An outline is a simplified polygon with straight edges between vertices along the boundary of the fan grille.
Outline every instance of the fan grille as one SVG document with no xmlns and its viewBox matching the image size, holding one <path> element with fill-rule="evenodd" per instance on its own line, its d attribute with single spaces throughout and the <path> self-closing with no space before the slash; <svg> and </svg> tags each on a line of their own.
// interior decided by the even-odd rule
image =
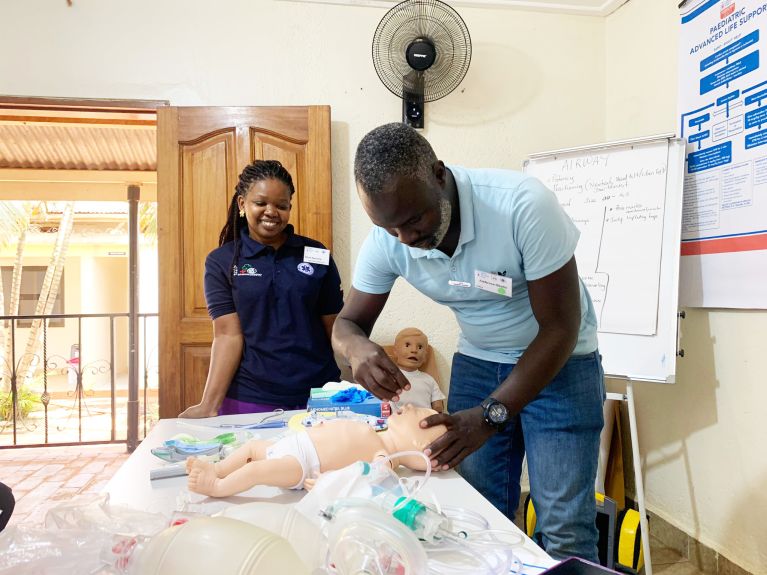
<svg viewBox="0 0 767 575">
<path fill-rule="evenodd" d="M 379 24 L 373 37 L 372 52 L 375 69 L 383 84 L 398 97 L 402 97 L 404 92 L 411 92 L 417 90 L 417 80 L 419 76 L 423 79 L 423 99 L 427 103 L 444 97 L 458 86 L 468 71 L 471 58 L 471 43 L 468 29 L 459 14 L 450 6 L 439 0 L 405 0 L 388 11 Z M 428 38 L 434 44 L 436 51 L 436 60 L 430 68 L 423 72 L 415 72 L 406 61 L 406 49 L 415 38 Z"/>
</svg>

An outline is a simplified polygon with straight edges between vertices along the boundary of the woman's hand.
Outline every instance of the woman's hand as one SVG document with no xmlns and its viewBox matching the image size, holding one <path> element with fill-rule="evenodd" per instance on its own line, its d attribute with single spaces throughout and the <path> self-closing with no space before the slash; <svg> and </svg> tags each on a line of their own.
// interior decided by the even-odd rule
<svg viewBox="0 0 767 575">
<path fill-rule="evenodd" d="M 466 457 L 478 449 L 496 432 L 485 422 L 482 407 L 478 406 L 451 414 L 442 413 L 431 415 L 420 422 L 422 429 L 439 425 L 447 426 L 447 431 L 424 449 L 426 455 L 431 457 L 432 469 L 437 470 L 446 470 L 455 467 Z"/>
<path fill-rule="evenodd" d="M 218 409 L 212 409 L 200 403 L 196 405 L 191 406 L 182 412 L 177 416 L 180 418 L 201 418 L 214 417 L 218 415 Z"/>
<path fill-rule="evenodd" d="M 355 345 L 354 349 L 349 358 L 354 381 L 381 399 L 398 401 L 400 392 L 410 389 L 410 384 L 397 365 L 392 361 L 381 347 L 368 340 Z"/>
</svg>

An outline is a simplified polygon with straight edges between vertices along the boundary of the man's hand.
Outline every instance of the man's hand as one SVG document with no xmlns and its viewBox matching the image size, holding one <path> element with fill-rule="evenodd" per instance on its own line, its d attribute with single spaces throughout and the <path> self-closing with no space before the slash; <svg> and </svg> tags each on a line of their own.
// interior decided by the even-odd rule
<svg viewBox="0 0 767 575">
<path fill-rule="evenodd" d="M 355 346 L 354 352 L 349 357 L 354 381 L 362 386 L 378 398 L 387 400 L 391 399 L 397 401 L 401 392 L 410 389 L 410 384 L 397 365 L 392 361 L 381 347 L 368 340 Z"/>
<path fill-rule="evenodd" d="M 432 415 L 422 420 L 420 424 L 423 429 L 441 424 L 447 426 L 447 431 L 428 446 L 425 450 L 426 455 L 431 457 L 432 469 L 437 470 L 445 470 L 455 467 L 466 457 L 481 447 L 496 431 L 484 421 L 482 406 L 466 409 L 449 415 L 444 413 Z"/>
<path fill-rule="evenodd" d="M 201 418 L 214 417 L 218 415 L 217 409 L 212 409 L 202 404 L 199 404 L 191 406 L 178 415 L 179 418 Z"/>
</svg>

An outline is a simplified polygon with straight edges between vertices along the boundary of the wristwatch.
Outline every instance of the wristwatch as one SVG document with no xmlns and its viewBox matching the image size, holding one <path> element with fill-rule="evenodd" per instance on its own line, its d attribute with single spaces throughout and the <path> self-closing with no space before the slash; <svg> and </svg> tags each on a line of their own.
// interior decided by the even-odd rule
<svg viewBox="0 0 767 575">
<path fill-rule="evenodd" d="M 507 408 L 503 403 L 492 397 L 488 397 L 480 404 L 483 409 L 483 417 L 486 423 L 498 431 L 502 431 L 512 418 Z"/>
</svg>

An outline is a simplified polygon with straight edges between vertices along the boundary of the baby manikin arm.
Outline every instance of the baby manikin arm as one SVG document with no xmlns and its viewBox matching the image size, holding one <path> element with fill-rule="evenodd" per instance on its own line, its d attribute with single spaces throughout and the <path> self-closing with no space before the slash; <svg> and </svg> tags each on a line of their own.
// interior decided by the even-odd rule
<svg viewBox="0 0 767 575">
<path fill-rule="evenodd" d="M 307 491 L 311 491 L 315 487 L 316 483 L 319 478 L 321 474 L 317 474 L 315 475 L 307 476 L 304 480 L 303 484 L 303 488 Z"/>
</svg>

